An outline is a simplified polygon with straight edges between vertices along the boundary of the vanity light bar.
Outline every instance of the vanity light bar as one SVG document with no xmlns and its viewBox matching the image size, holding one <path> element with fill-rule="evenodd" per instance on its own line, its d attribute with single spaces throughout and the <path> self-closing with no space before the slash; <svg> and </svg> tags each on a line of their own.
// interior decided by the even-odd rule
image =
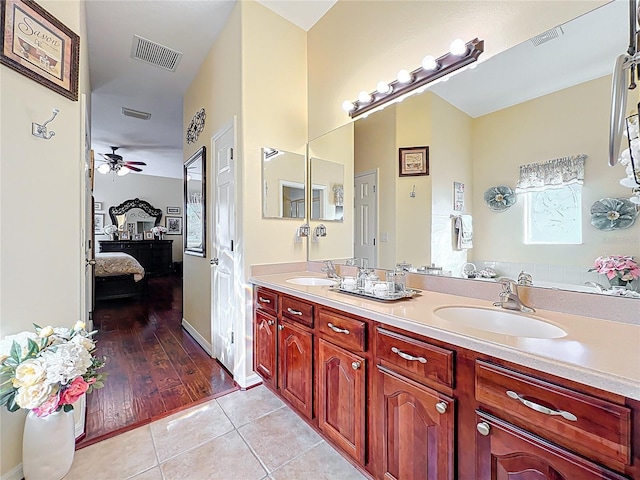
<svg viewBox="0 0 640 480">
<path fill-rule="evenodd" d="M 407 83 L 403 83 L 398 80 L 389 83 L 389 89 L 385 94 L 377 90 L 373 92 L 369 95 L 370 100 L 365 98 L 367 92 L 361 92 L 357 101 L 353 102 L 353 107 L 348 112 L 350 117 L 354 118 L 374 109 L 385 103 L 400 97 L 412 91 L 449 74 L 459 69 L 476 61 L 481 53 L 484 51 L 484 41 L 476 38 L 466 43 L 466 52 L 461 55 L 456 55 L 449 52 L 436 59 L 438 68 L 434 70 L 427 70 L 421 66 L 410 73 L 410 79 Z"/>
</svg>

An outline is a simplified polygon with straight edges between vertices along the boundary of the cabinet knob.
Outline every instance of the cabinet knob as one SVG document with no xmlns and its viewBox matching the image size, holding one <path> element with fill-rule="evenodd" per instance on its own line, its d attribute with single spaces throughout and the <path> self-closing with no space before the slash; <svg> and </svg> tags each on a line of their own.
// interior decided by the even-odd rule
<svg viewBox="0 0 640 480">
<path fill-rule="evenodd" d="M 278 329 L 282 331 L 283 329 L 284 331 L 285 326 L 281 324 L 282 325 L 278 325 Z"/>
<path fill-rule="evenodd" d="M 359 361 L 354 361 L 351 365 L 354 370 L 358 370 L 361 366 L 361 362 Z"/>
<path fill-rule="evenodd" d="M 274 325 L 275 321 L 274 323 L 274 320 L 269 320 L 268 319 L 267 324 L 270 326 Z"/>
<path fill-rule="evenodd" d="M 477 424 L 477 430 L 480 434 L 484 436 L 488 436 L 490 432 L 490 425 L 486 422 L 481 422 Z"/>
<path fill-rule="evenodd" d="M 443 414 L 445 414 L 447 410 L 448 406 L 449 405 L 445 402 L 443 401 L 436 403 L 435 407 L 438 413 Z"/>
</svg>

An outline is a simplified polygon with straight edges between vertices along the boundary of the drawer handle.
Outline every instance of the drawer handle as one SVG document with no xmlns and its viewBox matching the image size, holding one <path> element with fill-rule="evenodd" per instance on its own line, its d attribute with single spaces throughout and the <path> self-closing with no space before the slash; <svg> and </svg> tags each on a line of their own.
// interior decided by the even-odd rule
<svg viewBox="0 0 640 480">
<path fill-rule="evenodd" d="M 511 398 L 517 400 L 529 408 L 540 413 L 548 415 L 557 416 L 561 416 L 565 419 L 571 421 L 577 421 L 578 419 L 575 415 L 569 412 L 560 410 L 554 410 L 549 408 L 526 399 L 514 391 L 509 390 L 505 393 Z"/>
<path fill-rule="evenodd" d="M 421 363 L 426 364 L 428 360 L 423 357 L 417 357 L 406 353 L 400 350 L 396 347 L 391 347 L 391 351 L 407 361 L 418 361 Z"/>
<path fill-rule="evenodd" d="M 287 308 L 287 311 L 291 314 L 301 316 L 303 315 L 303 312 L 295 310 L 291 308 Z"/>
<path fill-rule="evenodd" d="M 271 303 L 271 300 L 269 299 L 264 298 L 260 296 L 259 299 L 259 301 L 267 304 Z"/>
<path fill-rule="evenodd" d="M 349 330 L 348 329 L 344 329 L 337 327 L 331 323 L 330 322 L 326 325 L 335 332 L 338 333 L 342 333 L 346 335 L 350 334 Z"/>
</svg>

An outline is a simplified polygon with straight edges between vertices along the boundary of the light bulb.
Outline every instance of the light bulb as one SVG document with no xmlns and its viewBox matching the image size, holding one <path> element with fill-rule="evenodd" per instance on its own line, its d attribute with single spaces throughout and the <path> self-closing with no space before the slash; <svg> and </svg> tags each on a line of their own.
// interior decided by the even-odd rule
<svg viewBox="0 0 640 480">
<path fill-rule="evenodd" d="M 403 83 L 407 83 L 411 82 L 413 78 L 411 74 L 406 70 L 403 69 L 398 72 L 397 78 L 398 82 Z"/>
<path fill-rule="evenodd" d="M 360 92 L 358 96 L 358 101 L 362 104 L 369 103 L 372 99 L 371 95 L 365 91 L 364 90 Z"/>
<path fill-rule="evenodd" d="M 354 105 L 351 101 L 347 100 L 345 100 L 342 104 L 342 109 L 347 112 L 349 112 L 353 110 L 355 106 Z"/>
<path fill-rule="evenodd" d="M 457 56 L 462 56 L 467 52 L 467 48 L 465 43 L 463 40 L 459 39 L 455 39 L 450 45 L 450 53 Z"/>
<path fill-rule="evenodd" d="M 381 94 L 386 94 L 391 92 L 392 88 L 390 85 L 383 81 L 380 81 L 377 85 L 377 92 Z"/>
<path fill-rule="evenodd" d="M 130 169 L 125 166 L 123 166 L 118 170 L 117 175 L 120 176 L 124 176 L 130 173 Z"/>
<path fill-rule="evenodd" d="M 431 71 L 435 71 L 439 66 L 438 62 L 436 60 L 433 56 L 429 55 L 428 55 L 423 58 L 422 63 L 422 67 L 424 70 Z"/>
<path fill-rule="evenodd" d="M 110 164 L 104 163 L 97 167 L 98 172 L 102 174 L 108 174 L 111 169 L 109 165 Z"/>
</svg>

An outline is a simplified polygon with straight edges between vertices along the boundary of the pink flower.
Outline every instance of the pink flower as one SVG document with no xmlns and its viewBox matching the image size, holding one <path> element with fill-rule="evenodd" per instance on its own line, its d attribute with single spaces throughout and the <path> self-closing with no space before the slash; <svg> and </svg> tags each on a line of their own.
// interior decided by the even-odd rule
<svg viewBox="0 0 640 480">
<path fill-rule="evenodd" d="M 88 389 L 89 385 L 83 378 L 79 376 L 71 382 L 67 388 L 62 392 L 60 402 L 62 404 L 72 404 L 78 400 Z"/>
<path fill-rule="evenodd" d="M 58 393 L 52 395 L 42 404 L 38 407 L 33 409 L 33 411 L 38 417 L 42 417 L 47 416 L 56 411 L 60 404 L 60 397 Z"/>
</svg>

